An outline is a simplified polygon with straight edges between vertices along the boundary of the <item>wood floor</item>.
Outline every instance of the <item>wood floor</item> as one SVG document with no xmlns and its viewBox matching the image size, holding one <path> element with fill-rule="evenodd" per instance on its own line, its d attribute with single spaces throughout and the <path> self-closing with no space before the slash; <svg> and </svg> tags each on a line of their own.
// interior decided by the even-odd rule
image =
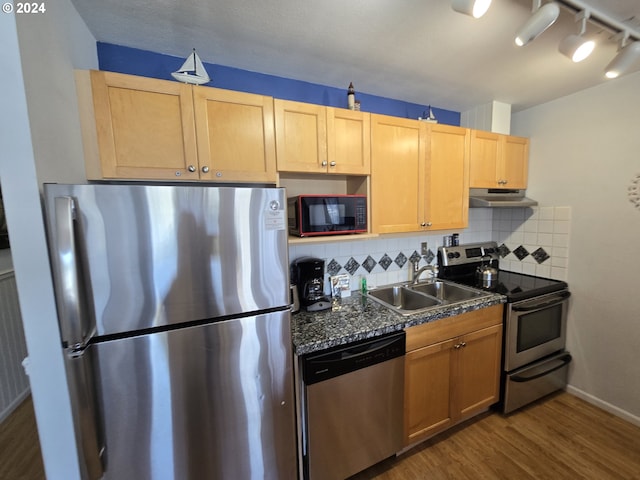
<svg viewBox="0 0 640 480">
<path fill-rule="evenodd" d="M 568 480 L 640 480 L 640 428 L 607 413 L 567 393 L 560 393 L 544 399 L 507 416 L 489 412 L 421 444 L 400 456 L 385 461 L 353 477 L 352 480 L 436 480 L 443 479 Z M 44 475 L 30 397 L 0 426 L 0 480 L 43 480 Z"/>
<path fill-rule="evenodd" d="M 565 480 L 629 480 L 640 479 L 640 428 L 620 419 L 569 394 L 561 392 L 530 405 L 507 416 L 489 412 L 423 443 L 400 456 L 383 462 L 353 477 L 352 480 L 411 480 L 424 479 L 433 480 L 446 479 Z"/>
<path fill-rule="evenodd" d="M 0 480 L 41 480 L 45 478 L 43 463 L 41 457 L 36 425 L 31 397 L 29 396 L 5 421 L 0 424 Z"/>
</svg>

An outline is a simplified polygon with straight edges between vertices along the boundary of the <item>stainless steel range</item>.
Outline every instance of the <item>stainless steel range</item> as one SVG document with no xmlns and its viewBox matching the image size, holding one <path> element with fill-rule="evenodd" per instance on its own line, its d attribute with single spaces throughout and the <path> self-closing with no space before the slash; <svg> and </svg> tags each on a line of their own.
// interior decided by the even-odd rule
<svg viewBox="0 0 640 480">
<path fill-rule="evenodd" d="M 496 242 L 477 243 L 438 248 L 439 277 L 469 286 L 502 294 L 507 297 L 504 316 L 504 333 L 500 408 L 503 413 L 508 413 L 567 385 L 568 365 L 571 361 L 571 355 L 565 351 L 568 302 L 570 295 L 567 282 L 499 270 L 499 250 Z"/>
</svg>

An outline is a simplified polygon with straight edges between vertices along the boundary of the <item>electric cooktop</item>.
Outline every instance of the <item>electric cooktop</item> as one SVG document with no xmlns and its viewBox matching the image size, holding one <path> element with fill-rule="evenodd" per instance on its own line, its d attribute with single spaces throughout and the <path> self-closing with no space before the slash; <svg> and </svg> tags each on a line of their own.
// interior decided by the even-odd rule
<svg viewBox="0 0 640 480">
<path fill-rule="evenodd" d="M 501 294 L 507 296 L 508 302 L 515 302 L 563 290 L 568 288 L 567 282 L 524 274 L 499 269 L 499 250 L 496 242 L 486 242 L 482 243 L 442 247 L 438 248 L 439 277 L 445 279 L 483 290 Z M 489 265 L 499 270 L 497 278 L 489 283 L 483 282 L 476 274 L 476 269 L 482 265 Z"/>
</svg>

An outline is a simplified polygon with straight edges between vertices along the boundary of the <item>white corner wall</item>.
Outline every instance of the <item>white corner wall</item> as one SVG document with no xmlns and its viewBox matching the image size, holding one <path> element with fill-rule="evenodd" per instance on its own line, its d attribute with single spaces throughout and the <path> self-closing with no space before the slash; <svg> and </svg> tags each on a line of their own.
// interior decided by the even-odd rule
<svg viewBox="0 0 640 480">
<path fill-rule="evenodd" d="M 531 137 L 528 195 L 540 202 L 541 206 L 565 205 L 571 207 L 572 215 L 569 250 L 568 281 L 572 295 L 568 332 L 568 349 L 574 357 L 569 380 L 571 391 L 640 425 L 640 364 L 637 353 L 640 342 L 640 311 L 638 304 L 640 261 L 640 209 L 630 201 L 629 189 L 640 170 L 640 73 L 636 73 L 513 115 L 512 123 L 514 134 Z"/>
<path fill-rule="evenodd" d="M 0 160 L 0 174 L 11 239 L 13 260 L 29 358 L 29 375 L 46 475 L 48 480 L 73 480 L 81 478 L 73 429 L 46 243 L 40 195 L 42 181 L 76 182 L 84 180 L 83 156 L 73 77 L 73 68 L 97 68 L 96 43 L 69 0 L 60 0 L 50 5 L 46 13 L 17 16 L 10 14 L 0 14 L 0 62 L 3 66 L 3 90 L 0 99 L 0 142 L 2 149 Z"/>
</svg>

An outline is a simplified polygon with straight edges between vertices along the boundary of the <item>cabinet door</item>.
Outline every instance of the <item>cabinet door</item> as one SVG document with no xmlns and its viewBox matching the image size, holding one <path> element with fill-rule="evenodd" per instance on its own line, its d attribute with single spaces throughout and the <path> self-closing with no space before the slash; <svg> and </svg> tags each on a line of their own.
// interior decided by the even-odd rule
<svg viewBox="0 0 640 480">
<path fill-rule="evenodd" d="M 196 87 L 194 91 L 194 104 L 200 166 L 200 178 L 218 181 L 245 182 L 276 182 L 276 170 L 273 109 L 273 101 L 272 97 L 205 87 Z"/>
<path fill-rule="evenodd" d="M 453 423 L 450 406 L 451 374 L 453 341 L 449 340 L 418 349 L 407 353 L 405 357 L 405 446 L 409 445 L 445 429 Z"/>
<path fill-rule="evenodd" d="M 425 217 L 427 226 L 429 230 L 463 228 L 468 225 L 469 183 L 469 144 L 470 134 L 469 129 L 444 125 L 428 125 L 428 136 L 429 152 L 427 156 L 426 183 L 427 212 Z"/>
<path fill-rule="evenodd" d="M 501 164 L 498 169 L 502 172 L 503 181 L 507 182 L 502 185 L 506 188 L 518 188 L 522 189 L 527 187 L 529 144 L 529 139 L 520 137 L 510 136 L 503 137 L 503 153 L 501 157 Z"/>
<path fill-rule="evenodd" d="M 310 173 L 322 173 L 327 171 L 328 162 L 326 136 L 326 107 L 317 105 L 274 99 L 277 163 L 277 170 L 284 171 Z"/>
<path fill-rule="evenodd" d="M 198 168 L 192 94 L 191 86 L 180 83 L 101 71 L 90 71 L 95 123 L 102 178 L 153 179 L 198 179 Z"/>
<path fill-rule="evenodd" d="M 498 184 L 498 158 L 500 154 L 500 134 L 477 130 L 471 130 L 470 163 L 470 188 L 497 188 L 502 186 Z"/>
<path fill-rule="evenodd" d="M 328 173 L 360 175 L 368 175 L 370 171 L 370 114 L 366 113 L 331 107 L 326 107 L 327 127 Z"/>
<path fill-rule="evenodd" d="M 499 397 L 499 388 L 501 353 L 502 325 L 496 325 L 465 335 L 458 339 L 454 348 L 456 359 L 454 379 L 454 403 L 453 410 L 457 418 L 461 420 L 472 416 L 498 401 Z"/>
<path fill-rule="evenodd" d="M 371 178 L 372 230 L 377 233 L 386 233 L 420 231 L 424 222 L 425 200 L 421 194 L 424 190 L 426 145 L 426 128 L 423 122 L 380 115 L 371 115 L 371 137 L 372 147 Z"/>
</svg>

